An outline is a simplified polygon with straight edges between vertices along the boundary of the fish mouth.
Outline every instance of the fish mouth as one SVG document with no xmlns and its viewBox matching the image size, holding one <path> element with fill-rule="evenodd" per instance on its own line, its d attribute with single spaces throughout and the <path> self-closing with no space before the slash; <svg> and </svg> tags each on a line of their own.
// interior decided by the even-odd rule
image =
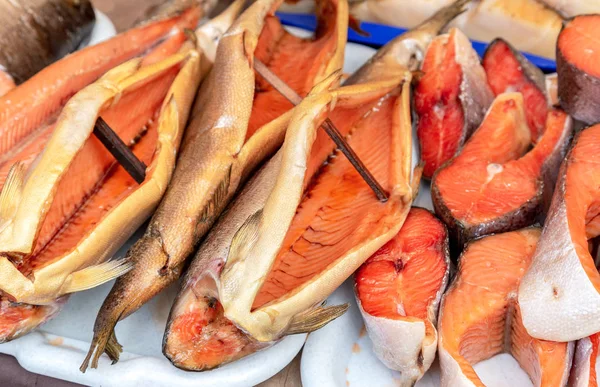
<svg viewBox="0 0 600 387">
<path fill-rule="evenodd" d="M 258 342 L 241 330 L 230 320 L 224 314 L 224 310 L 216 295 L 216 287 L 212 279 L 203 279 L 180 293 L 170 315 L 163 342 L 163 354 L 177 367 L 185 370 L 198 371 L 205 371 L 219 367 L 244 357 L 269 346 L 267 343 Z"/>
<path fill-rule="evenodd" d="M 5 253 L 2 264 L 3 269 L 15 274 L 18 278 L 2 278 L 0 288 L 20 302 L 45 304 L 64 294 L 96 286 L 113 277 L 108 271 L 78 278 L 76 273 L 106 261 L 149 215 L 161 196 L 166 178 L 170 175 L 176 150 L 182 134 L 183 120 L 191 103 L 192 91 L 182 92 L 182 82 L 197 82 L 199 54 L 194 50 L 184 49 L 178 53 L 158 62 L 147 64 L 146 58 L 133 60 L 110 71 L 99 80 L 75 95 L 65 107 L 51 132 L 47 144 L 26 173 L 23 168 L 13 168 L 4 187 L 11 193 L 2 196 L 4 211 L 9 207 L 11 221 L 0 233 L 0 245 Z M 92 133 L 97 117 L 102 118 L 147 167 L 144 181 L 139 185 Z"/>
<path fill-rule="evenodd" d="M 11 341 L 27 334 L 52 318 L 59 313 L 66 303 L 68 297 L 63 297 L 48 305 L 35 305 L 20 303 L 15 303 L 9 300 L 5 297 L 0 297 L 0 344 Z"/>
</svg>

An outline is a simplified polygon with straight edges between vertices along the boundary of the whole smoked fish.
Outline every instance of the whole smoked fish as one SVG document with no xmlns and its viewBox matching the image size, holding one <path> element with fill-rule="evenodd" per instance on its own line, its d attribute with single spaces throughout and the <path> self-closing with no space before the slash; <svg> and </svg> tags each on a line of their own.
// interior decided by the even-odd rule
<svg viewBox="0 0 600 387">
<path fill-rule="evenodd" d="M 464 250 L 459 261 L 459 272 L 443 298 L 439 318 L 439 349 L 442 387 L 485 386 L 472 367 L 477 363 L 504 352 L 511 354 L 531 379 L 534 386 L 561 387 L 566 385 L 573 354 L 573 343 L 557 343 L 532 338 L 523 327 L 521 303 L 517 299 L 517 290 L 522 277 L 530 264 L 540 235 L 539 228 L 529 228 L 516 231 L 488 236 L 472 242 Z"/>
<path fill-rule="evenodd" d="M 216 285 L 229 254 L 232 241 L 237 232 L 251 216 L 264 207 L 275 185 L 282 161 L 282 151 L 268 162 L 246 186 L 240 195 L 211 231 L 197 253 L 183 281 L 183 285 L 172 308 L 164 339 L 163 352 L 178 367 L 190 370 L 205 370 L 233 361 L 263 348 L 270 346 L 273 342 L 261 342 L 244 333 L 224 313 Z M 462 12 L 467 1 L 459 1 L 443 9 L 416 29 L 396 38 L 379 50 L 377 54 L 346 81 L 345 85 L 365 83 L 369 81 L 381 81 L 394 76 L 403 76 L 406 71 L 418 69 L 422 55 L 431 41 L 449 21 Z M 305 176 L 312 176 L 335 147 L 323 131 L 319 129 L 312 152 L 315 162 L 311 164 Z M 361 116 L 368 106 L 355 110 L 356 116 L 342 118 L 341 123 Z M 339 128 L 348 130 L 348 122 Z M 336 313 L 340 313 L 346 309 L 342 306 Z M 336 160 L 343 156 L 334 154 Z"/>
<path fill-rule="evenodd" d="M 178 278 L 188 257 L 242 184 L 263 160 L 275 153 L 283 141 L 289 115 L 285 114 L 293 105 L 261 78 L 256 76 L 252 64 L 255 56 L 294 88 L 299 94 L 304 95 L 318 82 L 342 67 L 348 20 L 346 0 L 323 0 L 318 2 L 319 29 L 314 37 L 306 39 L 295 37 L 284 30 L 274 13 L 282 0 L 259 0 L 251 5 L 233 24 L 222 37 L 218 47 L 214 66 L 199 92 L 172 181 L 144 236 L 129 251 L 126 258 L 135 264 L 133 270 L 119 278 L 102 306 L 95 324 L 92 345 L 81 369 L 85 370 L 90 359 L 95 368 L 101 353 L 106 352 L 113 361 L 117 361 L 120 351 L 114 332 L 114 326 Z"/>
</svg>

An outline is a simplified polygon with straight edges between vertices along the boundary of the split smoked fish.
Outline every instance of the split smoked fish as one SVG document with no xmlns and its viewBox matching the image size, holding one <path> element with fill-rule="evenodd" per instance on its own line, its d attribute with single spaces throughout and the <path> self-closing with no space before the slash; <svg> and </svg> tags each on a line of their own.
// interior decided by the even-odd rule
<svg viewBox="0 0 600 387">
<path fill-rule="evenodd" d="M 475 364 L 503 352 L 509 352 L 527 373 L 535 386 L 556 387 L 565 386 L 568 379 L 573 350 L 573 343 L 558 343 L 534 339 L 528 335 L 522 324 L 520 303 L 517 299 L 517 290 L 521 279 L 530 264 L 540 233 L 539 228 L 530 228 L 506 233 L 488 236 L 470 243 L 463 252 L 459 261 L 459 273 L 443 298 L 439 319 L 439 348 L 441 375 L 441 387 L 484 386 L 473 368 Z"/>
<path fill-rule="evenodd" d="M 101 354 L 105 351 L 114 362 L 121 352 L 114 333 L 114 326 L 179 277 L 187 259 L 239 188 L 264 159 L 274 154 L 283 141 L 292 104 L 261 78 L 256 76 L 252 66 L 255 55 L 301 95 L 306 95 L 315 84 L 342 67 L 348 20 L 347 3 L 343 0 L 322 0 L 318 2 L 320 24 L 316 36 L 306 39 L 295 37 L 284 30 L 274 13 L 282 0 L 257 0 L 235 22 L 220 41 L 213 69 L 202 86 L 186 134 L 172 181 L 144 236 L 129 251 L 126 257 L 134 263 L 133 270 L 117 280 L 99 312 L 94 329 L 94 337 L 88 356 L 82 366 L 83 371 L 92 355 L 92 367 L 96 367 Z"/>
<path fill-rule="evenodd" d="M 358 304 L 376 355 L 386 366 L 401 373 L 400 385 L 413 386 L 430 367 L 435 357 L 437 346 L 436 320 L 440 300 L 448 282 L 450 263 L 448 235 L 444 224 L 428 211 L 421 208 L 413 208 L 409 213 L 399 233 L 365 262 L 355 273 L 355 291 Z"/>
<path fill-rule="evenodd" d="M 143 60 L 135 59 L 110 71 L 97 82 L 77 93 L 64 108 L 44 150 L 28 170 L 18 162 L 11 170 L 0 195 L 0 289 L 9 300 L 19 302 L 10 306 L 18 310 L 29 311 L 29 305 L 52 305 L 62 296 L 99 285 L 127 271 L 130 267 L 127 261 L 106 261 L 150 215 L 160 200 L 174 168 L 177 151 L 200 77 L 200 56 L 196 50 L 187 49 L 152 65 L 142 66 Z M 102 117 L 148 167 L 145 180 L 139 186 L 92 134 L 98 115 Z M 19 329 L 3 340 L 26 331 Z M 36 327 L 29 323 L 27 330 Z"/>
</svg>

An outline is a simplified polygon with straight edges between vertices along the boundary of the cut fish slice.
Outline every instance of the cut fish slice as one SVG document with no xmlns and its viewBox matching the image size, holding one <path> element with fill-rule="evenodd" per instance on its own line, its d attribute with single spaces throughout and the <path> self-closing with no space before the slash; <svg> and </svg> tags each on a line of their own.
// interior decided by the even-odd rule
<svg viewBox="0 0 600 387">
<path fill-rule="evenodd" d="M 540 340 L 530 337 L 523 327 L 517 293 L 520 280 L 530 264 L 540 233 L 539 228 L 529 228 L 486 237 L 470 243 L 463 252 L 459 261 L 459 273 L 443 298 L 439 319 L 439 348 L 441 372 L 441 385 L 450 387 L 469 386 L 485 386 L 474 371 L 473 365 L 503 352 L 510 353 L 527 373 L 535 386 L 565 386 L 569 375 L 574 343 L 559 343 Z"/>
<path fill-rule="evenodd" d="M 591 336 L 581 339 L 577 342 L 569 382 L 569 387 L 598 387 L 597 379 L 596 366 L 598 355 L 598 351 L 600 343 L 600 334 L 595 334 Z"/>
<path fill-rule="evenodd" d="M 115 362 L 118 358 L 120 350 L 114 334 L 114 325 L 135 311 L 156 294 L 178 279 L 186 261 L 237 191 L 264 160 L 274 154 L 283 142 L 292 104 L 253 71 L 253 62 L 256 57 L 301 95 L 306 95 L 316 84 L 341 68 L 347 35 L 348 12 L 346 0 L 318 0 L 319 27 L 314 37 L 302 39 L 285 32 L 274 12 L 283 0 L 258 0 L 245 10 L 223 36 L 218 46 L 213 69 L 200 89 L 172 181 L 145 234 L 128 252 L 127 257 L 136 263 L 134 269 L 118 280 L 102 306 L 94 330 L 94 337 L 90 351 L 93 355 L 92 366 L 96 367 L 98 358 L 105 350 Z M 81 369 L 86 367 L 89 356 Z"/>
<path fill-rule="evenodd" d="M 538 139 L 543 133 L 548 111 L 548 102 L 546 96 L 546 80 L 542 71 L 528 61 L 520 52 L 516 50 L 507 42 L 501 39 L 495 39 L 488 47 L 484 55 L 483 63 L 487 76 L 488 83 L 496 96 L 506 92 L 520 92 L 523 96 L 527 121 L 531 132 L 533 143 L 537 143 Z"/>
<path fill-rule="evenodd" d="M 584 338 L 600 331 L 600 275 L 588 247 L 588 241 L 600 234 L 599 217 L 600 181 L 600 124 L 580 131 L 575 138 L 573 145 L 561 167 L 551 206 L 540 242 L 530 269 L 523 279 L 519 292 L 519 301 L 521 305 L 525 327 L 532 336 L 548 340 L 567 341 Z"/>
<path fill-rule="evenodd" d="M 387 367 L 399 371 L 401 378 L 400 385 L 413 386 L 430 367 L 435 357 L 437 346 L 436 322 L 439 303 L 448 281 L 450 264 L 448 238 L 445 225 L 426 209 L 412 208 L 401 230 L 395 237 L 382 247 L 359 268 L 355 275 L 355 289 L 357 301 L 376 355 Z"/>
<path fill-rule="evenodd" d="M 0 196 L 0 285 L 4 315 L 22 318 L 0 316 L 6 336 L 0 337 L 0 341 L 9 340 L 34 328 L 55 314 L 64 301 L 56 301 L 66 294 L 91 288 L 115 278 L 131 268 L 130 263 L 123 261 L 105 262 L 151 214 L 163 194 L 174 168 L 176 154 L 201 75 L 199 52 L 188 47 L 179 53 L 152 65 L 144 66 L 142 59 L 135 59 L 117 67 L 78 93 L 66 104 L 42 153 L 28 171 L 20 163 L 11 169 Z M 92 134 L 95 122 L 100 114 L 148 167 L 145 181 L 138 185 Z"/>
<path fill-rule="evenodd" d="M 533 149 L 527 152 L 531 144 L 531 137 L 526 118 L 522 93 L 504 93 L 496 98 L 480 127 L 466 144 L 458 155 L 436 173 L 432 183 L 432 198 L 436 212 L 448 226 L 459 248 L 469 240 L 487 234 L 513 230 L 533 224 L 540 213 L 544 212 L 549 203 L 557 169 L 566 150 L 572 129 L 572 120 L 561 110 L 552 110 L 547 116 L 545 133 Z"/>
<path fill-rule="evenodd" d="M 421 69 L 424 73 L 415 90 L 415 109 L 419 118 L 417 132 L 421 149 L 421 159 L 424 163 L 423 176 L 430 179 L 437 169 L 456 154 L 462 145 L 481 123 L 486 112 L 493 100 L 493 94 L 487 83 L 486 74 L 469 40 L 460 30 L 454 28 L 447 34 L 441 35 L 434 39 L 428 49 Z"/>
<path fill-rule="evenodd" d="M 597 38 L 600 32 L 600 14 L 578 16 L 566 22 L 558 38 L 557 50 L 558 93 L 561 105 L 565 111 L 575 118 L 589 125 L 600 122 L 600 42 Z"/>
</svg>

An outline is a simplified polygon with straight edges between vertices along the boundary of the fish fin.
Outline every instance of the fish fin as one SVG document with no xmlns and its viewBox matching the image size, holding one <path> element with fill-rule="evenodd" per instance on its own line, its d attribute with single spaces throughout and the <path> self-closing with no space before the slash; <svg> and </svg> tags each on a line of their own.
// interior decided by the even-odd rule
<svg viewBox="0 0 600 387">
<path fill-rule="evenodd" d="M 99 339 L 94 338 L 89 351 L 80 368 L 81 373 L 85 373 L 91 361 L 91 368 L 97 369 L 100 356 L 104 353 L 111 359 L 113 365 L 119 361 L 120 354 L 122 351 L 122 347 L 117 339 L 113 328 L 111 330 L 107 340 L 101 344 Z"/>
<path fill-rule="evenodd" d="M 351 15 L 349 15 L 349 19 L 348 24 L 349 28 L 350 28 L 358 34 L 364 37 L 369 37 L 370 35 L 371 34 L 361 28 L 361 21 L 357 18 Z"/>
<path fill-rule="evenodd" d="M 8 174 L 1 192 L 0 195 L 0 231 L 4 229 L 10 222 L 16 211 L 21 198 L 21 196 L 25 175 L 25 165 L 21 162 L 16 162 L 11 168 Z"/>
<path fill-rule="evenodd" d="M 317 330 L 344 314 L 349 309 L 349 303 L 344 304 L 327 307 L 323 306 L 315 307 L 301 313 L 293 318 L 286 334 L 290 335 L 292 334 L 309 333 Z"/>
<path fill-rule="evenodd" d="M 469 4 L 474 0 L 456 0 L 453 2 L 440 9 L 428 19 L 423 22 L 411 31 L 433 31 L 437 36 L 454 18 L 467 11 Z"/>
<path fill-rule="evenodd" d="M 327 91 L 338 86 L 339 86 L 343 73 L 340 69 L 334 71 L 322 80 L 315 85 L 313 87 L 310 91 L 308 95 L 316 95 Z"/>
<path fill-rule="evenodd" d="M 238 260 L 245 256 L 246 254 L 252 247 L 258 238 L 259 234 L 259 227 L 262 216 L 262 208 L 248 217 L 244 223 L 238 230 L 234 236 L 231 243 L 227 260 L 227 264 L 229 267 Z"/>
<path fill-rule="evenodd" d="M 114 260 L 88 267 L 71 274 L 70 277 L 70 282 L 64 290 L 65 294 L 77 292 L 89 289 L 101 285 L 122 275 L 130 271 L 133 267 L 133 263 L 125 259 L 118 260 Z"/>
</svg>

